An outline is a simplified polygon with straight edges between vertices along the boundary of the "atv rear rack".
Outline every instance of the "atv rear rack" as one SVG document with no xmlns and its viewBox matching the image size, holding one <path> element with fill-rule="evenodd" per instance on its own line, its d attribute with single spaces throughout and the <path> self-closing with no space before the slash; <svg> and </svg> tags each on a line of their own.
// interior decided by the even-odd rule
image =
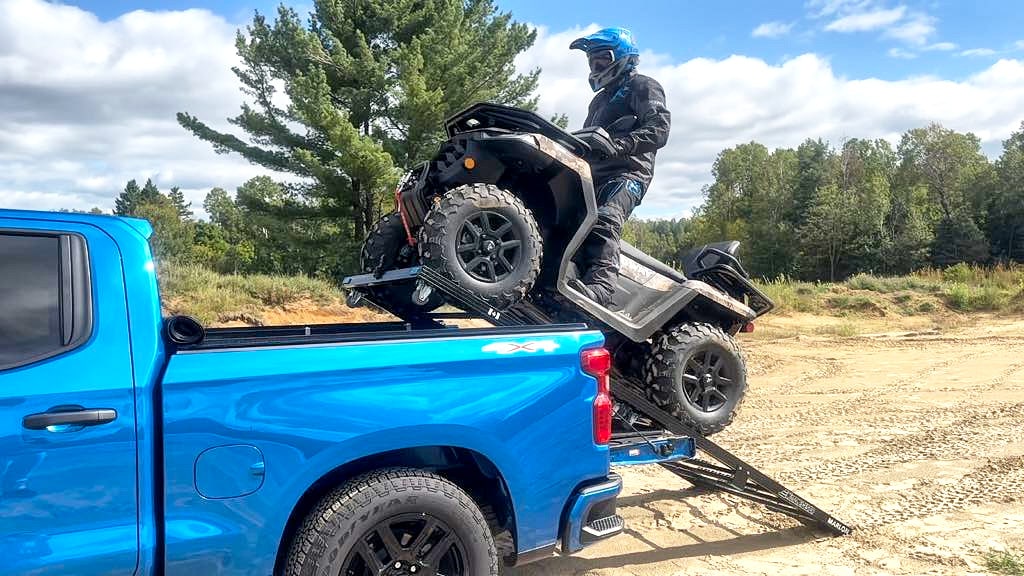
<svg viewBox="0 0 1024 576">
<path fill-rule="evenodd" d="M 821 528 L 834 535 L 849 535 L 853 529 L 842 521 L 812 504 L 706 437 L 697 429 L 680 421 L 653 403 L 642 392 L 642 383 L 627 375 L 613 371 L 611 392 L 614 398 L 657 424 L 658 430 L 648 430 L 614 435 L 610 447 L 612 464 L 618 466 L 656 464 L 695 485 L 726 492 L 763 505 L 770 510 L 790 516 L 808 525 Z M 551 319 L 532 304 L 524 302 L 509 310 L 496 310 L 479 297 L 427 267 L 415 267 L 378 274 L 366 274 L 345 278 L 344 287 L 382 307 L 374 298 L 374 288 L 398 282 L 421 282 L 442 292 L 449 302 L 458 302 L 469 314 L 455 313 L 425 314 L 416 318 L 403 318 L 413 326 L 443 326 L 442 319 L 474 317 L 484 319 L 497 326 L 523 326 L 552 324 Z M 698 451 L 709 457 L 712 461 L 697 458 Z M 619 419 L 632 428 L 626 419 L 619 415 Z"/>
</svg>

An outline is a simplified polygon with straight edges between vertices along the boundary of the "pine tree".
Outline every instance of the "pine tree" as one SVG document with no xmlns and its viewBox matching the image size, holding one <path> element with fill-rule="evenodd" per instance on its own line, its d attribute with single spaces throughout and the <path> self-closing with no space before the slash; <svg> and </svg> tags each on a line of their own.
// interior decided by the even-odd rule
<svg viewBox="0 0 1024 576">
<path fill-rule="evenodd" d="M 132 215 L 142 199 L 142 193 L 135 179 L 128 181 L 124 189 L 121 193 L 115 200 L 114 214 L 123 216 Z"/>
<path fill-rule="evenodd" d="M 301 182 L 285 186 L 286 202 L 264 206 L 266 216 L 314 228 L 319 251 L 352 252 L 379 215 L 382 199 L 389 193 L 397 177 L 396 167 L 405 168 L 431 155 L 442 138 L 442 119 L 475 101 L 487 100 L 532 107 L 538 71 L 519 76 L 514 69 L 514 57 L 533 43 L 534 31 L 495 10 L 492 0 L 316 0 L 307 26 L 293 9 L 281 6 L 273 23 L 257 13 L 245 34 L 239 33 L 235 44 L 242 63 L 235 71 L 249 100 L 239 115 L 229 120 L 243 132 L 242 136 L 216 131 L 191 114 L 178 114 L 179 124 L 221 152 L 234 152 L 263 167 L 300 177 Z M 281 106 L 275 86 L 282 83 L 290 104 Z"/>
<path fill-rule="evenodd" d="M 167 195 L 173 205 L 174 205 L 178 212 L 180 219 L 185 220 L 191 219 L 193 215 L 191 208 L 191 202 L 187 202 L 179 187 L 172 187 Z"/>
<path fill-rule="evenodd" d="M 159 203 L 163 196 L 157 187 L 152 181 L 153 180 L 148 178 L 140 193 L 139 200 L 139 204 Z"/>
</svg>

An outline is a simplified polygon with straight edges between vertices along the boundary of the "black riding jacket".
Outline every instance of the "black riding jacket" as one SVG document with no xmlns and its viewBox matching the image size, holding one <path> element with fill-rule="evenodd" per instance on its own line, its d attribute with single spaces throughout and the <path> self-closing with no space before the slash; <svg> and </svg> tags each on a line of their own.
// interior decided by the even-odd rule
<svg viewBox="0 0 1024 576">
<path fill-rule="evenodd" d="M 633 115 L 638 119 L 632 131 L 610 134 L 620 149 L 620 154 L 604 161 L 591 161 L 591 169 L 596 188 L 617 176 L 626 176 L 642 182 L 646 191 L 653 177 L 656 151 L 666 144 L 670 130 L 670 111 L 666 108 L 664 91 L 657 81 L 634 71 L 629 74 L 621 84 L 606 88 L 597 93 L 590 104 L 588 116 L 583 126 L 600 126 L 606 128 L 622 116 Z"/>
</svg>

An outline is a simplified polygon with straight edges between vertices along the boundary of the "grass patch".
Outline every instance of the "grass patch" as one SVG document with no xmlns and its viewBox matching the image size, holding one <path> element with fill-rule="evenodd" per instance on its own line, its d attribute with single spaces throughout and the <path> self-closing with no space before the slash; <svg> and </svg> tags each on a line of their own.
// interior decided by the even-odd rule
<svg viewBox="0 0 1024 576">
<path fill-rule="evenodd" d="M 850 322 L 842 322 L 844 323 L 822 326 L 815 329 L 815 334 L 843 337 L 853 337 L 860 334 L 860 330 L 857 324 Z"/>
<path fill-rule="evenodd" d="M 1024 266 L 1014 265 L 987 268 L 963 264 L 959 264 L 945 269 L 928 268 L 906 276 L 888 277 L 865 274 L 858 274 L 841 283 L 810 283 L 795 281 L 785 277 L 761 283 L 760 287 L 777 305 L 777 313 L 800 312 L 841 316 L 894 314 L 907 316 L 940 312 L 944 310 L 959 312 L 1024 312 Z"/>
<path fill-rule="evenodd" d="M 261 311 L 269 307 L 280 307 L 307 299 L 322 305 L 339 304 L 345 299 L 342 292 L 326 281 L 303 276 L 239 275 L 223 275 L 198 266 L 162 265 L 159 271 L 159 279 L 165 308 L 172 314 L 191 314 L 205 324 L 244 318 L 259 318 Z"/>
<path fill-rule="evenodd" d="M 989 553 L 985 559 L 988 570 L 1001 574 L 1013 576 L 1024 576 L 1024 555 L 1008 551 L 1003 551 Z"/>
<path fill-rule="evenodd" d="M 817 313 L 822 312 L 822 304 L 821 297 L 829 291 L 829 284 L 798 282 L 783 276 L 776 279 L 760 283 L 759 288 L 775 303 L 777 312 L 786 312 Z"/>
<path fill-rule="evenodd" d="M 858 312 L 858 313 L 879 311 L 881 307 L 877 298 L 861 294 L 839 294 L 829 297 L 826 301 L 829 307 L 833 310 L 841 313 L 852 312 Z"/>
<path fill-rule="evenodd" d="M 1006 309 L 1012 298 L 1019 295 L 1019 291 L 1013 294 L 1009 290 L 1005 290 L 991 284 L 978 287 L 974 287 L 957 281 L 945 289 L 944 296 L 949 306 L 955 310 L 968 312 L 979 311 L 1000 311 Z"/>
<path fill-rule="evenodd" d="M 941 284 L 928 277 L 919 277 L 915 275 L 895 277 L 882 277 L 869 274 L 858 274 L 847 280 L 844 284 L 849 288 L 855 290 L 863 290 L 885 294 L 904 291 L 931 293 L 940 291 Z"/>
</svg>

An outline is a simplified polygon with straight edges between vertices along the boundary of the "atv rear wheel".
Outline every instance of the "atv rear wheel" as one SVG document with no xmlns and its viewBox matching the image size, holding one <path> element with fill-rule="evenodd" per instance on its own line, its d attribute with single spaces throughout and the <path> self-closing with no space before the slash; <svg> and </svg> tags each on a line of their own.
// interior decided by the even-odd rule
<svg viewBox="0 0 1024 576">
<path fill-rule="evenodd" d="M 415 248 L 409 245 L 405 228 L 399 214 L 393 213 L 383 217 L 368 234 L 360 253 L 360 268 L 365 273 L 373 273 L 408 267 L 417 265 L 419 257 Z M 417 288 L 414 282 L 408 282 L 374 288 L 374 297 L 393 313 L 404 318 L 408 316 L 427 313 L 441 306 L 444 302 L 443 298 L 435 292 L 421 305 L 413 298 Z"/>
<path fill-rule="evenodd" d="M 692 425 L 706 435 L 719 432 L 731 423 L 739 409 L 747 389 L 745 361 L 735 340 L 718 327 L 704 323 L 688 323 L 673 327 L 656 335 L 644 365 L 644 377 L 649 398 L 685 423 Z"/>
<path fill-rule="evenodd" d="M 496 309 L 504 309 L 521 300 L 531 289 L 540 271 L 542 240 L 536 220 L 520 199 L 509 192 L 492 185 L 474 184 L 459 187 L 447 192 L 427 214 L 423 228 L 423 263 L 440 272 L 463 288 L 475 293 Z"/>
</svg>

